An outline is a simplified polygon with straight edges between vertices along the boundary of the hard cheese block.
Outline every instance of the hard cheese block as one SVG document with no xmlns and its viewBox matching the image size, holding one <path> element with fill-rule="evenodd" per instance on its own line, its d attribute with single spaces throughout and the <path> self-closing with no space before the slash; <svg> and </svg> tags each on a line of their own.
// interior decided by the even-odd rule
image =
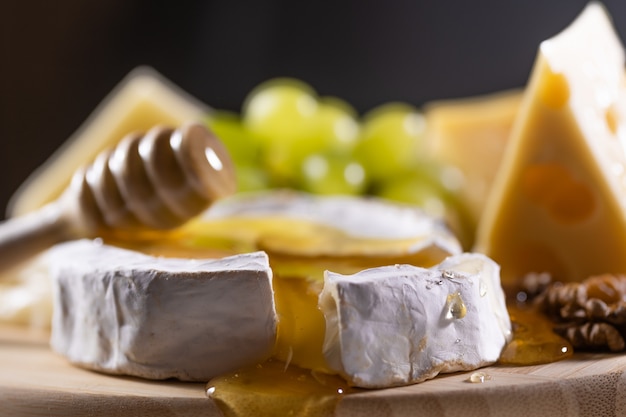
<svg viewBox="0 0 626 417">
<path fill-rule="evenodd" d="M 175 378 L 186 381 L 206 381 L 215 376 L 267 358 L 271 353 L 275 340 L 277 323 L 268 258 L 263 252 L 257 252 L 214 260 L 200 260 L 157 258 L 84 240 L 56 246 L 47 254 L 54 283 L 54 305 L 51 342 L 53 349 L 67 357 L 71 363 L 87 368 L 114 374 L 130 375 L 153 379 Z"/>
<path fill-rule="evenodd" d="M 624 51 L 604 9 L 598 3 L 591 3 L 571 26 L 553 38 L 542 43 L 502 167 L 479 228 L 476 249 L 488 255 L 501 265 L 503 285 L 514 284 L 526 273 L 550 272 L 557 280 L 578 281 L 594 274 L 626 272 L 626 160 L 623 146 L 626 139 L 626 82 L 624 78 Z"/>
<path fill-rule="evenodd" d="M 425 108 L 425 112 L 429 150 L 434 158 L 444 164 L 457 168 L 463 175 L 462 184 L 459 188 L 459 196 L 468 209 L 472 230 L 476 228 L 484 209 L 484 204 L 490 192 L 508 142 L 513 123 L 518 112 L 522 96 L 522 91 L 513 90 L 472 98 L 436 101 L 428 104 Z"/>
<path fill-rule="evenodd" d="M 155 125 L 170 125 L 175 127 L 189 121 L 201 121 L 208 111 L 206 106 L 183 91 L 152 69 L 147 67 L 139 67 L 130 73 L 103 101 L 94 111 L 75 134 L 69 139 L 36 171 L 32 174 L 11 199 L 8 211 L 9 216 L 18 216 L 34 210 L 57 198 L 69 184 L 72 176 L 78 168 L 90 162 L 103 150 L 114 146 L 126 135 L 132 132 L 145 132 Z"/>
<path fill-rule="evenodd" d="M 344 275 L 327 272 L 319 303 L 326 320 L 326 331 L 324 353 L 329 365 L 353 385 L 366 388 L 380 388 L 417 383 L 434 377 L 440 373 L 474 369 L 494 363 L 511 334 L 511 326 L 499 277 L 499 266 L 481 254 L 462 254 L 450 257 L 435 267 L 428 269 L 407 265 L 398 265 L 368 269 L 353 275 Z"/>
</svg>

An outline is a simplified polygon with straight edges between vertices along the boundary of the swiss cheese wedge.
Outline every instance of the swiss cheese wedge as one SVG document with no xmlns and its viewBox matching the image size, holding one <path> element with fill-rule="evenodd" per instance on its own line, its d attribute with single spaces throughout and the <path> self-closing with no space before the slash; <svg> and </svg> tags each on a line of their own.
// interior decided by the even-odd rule
<svg viewBox="0 0 626 417">
<path fill-rule="evenodd" d="M 558 35 L 541 43 L 529 84 L 500 170 L 478 232 L 476 249 L 488 255 L 501 265 L 503 285 L 513 284 L 526 273 L 549 272 L 556 280 L 579 281 L 595 273 L 626 273 L 626 158 L 624 150 L 626 143 L 626 82 L 624 76 L 624 51 L 603 6 L 592 2 L 571 25 Z"/>
</svg>

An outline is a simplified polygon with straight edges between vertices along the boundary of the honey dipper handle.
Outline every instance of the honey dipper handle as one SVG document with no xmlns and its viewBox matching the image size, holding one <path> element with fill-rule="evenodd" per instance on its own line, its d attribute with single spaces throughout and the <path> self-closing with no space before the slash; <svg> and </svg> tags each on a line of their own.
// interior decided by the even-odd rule
<svg viewBox="0 0 626 417">
<path fill-rule="evenodd" d="M 67 240 L 71 237 L 68 233 L 68 227 L 59 204 L 51 203 L 37 211 L 23 216 L 6 220 L 0 224 L 0 272 L 6 271 L 42 251 L 57 243 Z"/>
</svg>

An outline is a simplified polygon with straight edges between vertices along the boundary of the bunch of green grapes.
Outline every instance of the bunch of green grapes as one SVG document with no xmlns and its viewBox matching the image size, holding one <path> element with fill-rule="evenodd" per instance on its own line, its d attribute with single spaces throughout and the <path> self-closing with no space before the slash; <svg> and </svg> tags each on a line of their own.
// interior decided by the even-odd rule
<svg viewBox="0 0 626 417">
<path fill-rule="evenodd" d="M 453 223 L 455 228 L 463 227 L 463 213 L 454 195 L 460 179 L 455 171 L 440 166 L 428 158 L 425 140 L 425 118 L 417 108 L 405 103 L 385 103 L 361 117 L 350 104 L 336 97 L 320 97 L 308 84 L 292 79 L 280 78 L 263 83 L 251 91 L 245 101 L 241 114 L 216 111 L 207 121 L 210 128 L 222 139 L 232 156 L 236 166 L 240 191 L 246 191 L 273 188 L 292 188 L 318 194 L 372 195 L 420 206 L 431 215 L 444 217 Z"/>
<path fill-rule="evenodd" d="M 358 113 L 346 101 L 333 97 L 319 97 L 311 87 L 299 81 L 291 79 L 275 79 L 262 84 L 253 90 L 245 101 L 241 115 L 217 111 L 208 118 L 208 125 L 225 144 L 232 156 L 237 169 L 240 190 L 245 191 L 267 188 L 286 187 L 322 194 L 364 194 L 368 183 L 364 168 L 352 155 L 359 136 Z"/>
</svg>

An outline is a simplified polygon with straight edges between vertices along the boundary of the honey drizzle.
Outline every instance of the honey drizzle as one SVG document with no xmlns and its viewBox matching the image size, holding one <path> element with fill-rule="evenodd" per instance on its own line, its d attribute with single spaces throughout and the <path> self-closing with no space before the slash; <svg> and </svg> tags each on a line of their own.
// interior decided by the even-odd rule
<svg viewBox="0 0 626 417">
<path fill-rule="evenodd" d="M 332 416 L 337 403 L 343 396 L 362 391 L 347 385 L 346 381 L 338 376 L 320 373 L 286 364 L 276 360 L 269 361 L 234 372 L 214 378 L 206 384 L 207 396 L 213 400 L 226 417 L 255 416 L 259 417 L 290 416 Z"/>
<path fill-rule="evenodd" d="M 513 338 L 502 351 L 498 364 L 522 366 L 545 364 L 569 358 L 573 355 L 573 348 L 569 342 L 558 335 L 553 330 L 553 323 L 542 313 L 531 307 L 520 306 L 510 303 L 507 307 L 513 328 Z"/>
</svg>

